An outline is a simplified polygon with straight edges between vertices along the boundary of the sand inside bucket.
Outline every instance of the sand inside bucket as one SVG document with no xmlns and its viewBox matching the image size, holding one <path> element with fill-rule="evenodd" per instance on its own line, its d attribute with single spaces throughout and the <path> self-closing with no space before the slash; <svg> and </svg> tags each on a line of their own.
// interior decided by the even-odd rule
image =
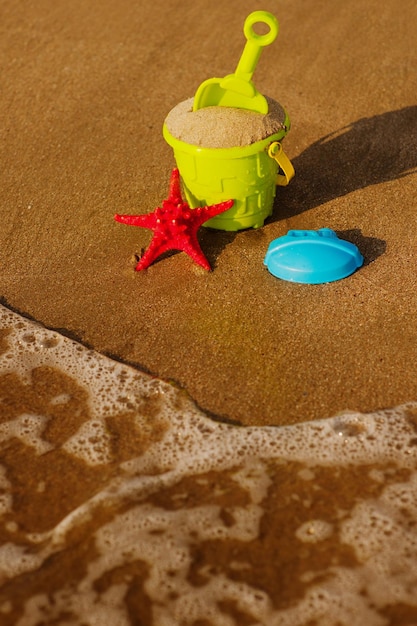
<svg viewBox="0 0 417 626">
<path fill-rule="evenodd" d="M 208 148 L 229 148 L 249 145 L 285 129 L 285 111 L 279 103 L 272 99 L 267 97 L 269 110 L 266 115 L 248 110 L 219 106 L 208 107 L 192 112 L 193 98 L 189 98 L 175 106 L 168 115 L 165 121 L 168 130 L 172 136 L 186 143 Z"/>
</svg>

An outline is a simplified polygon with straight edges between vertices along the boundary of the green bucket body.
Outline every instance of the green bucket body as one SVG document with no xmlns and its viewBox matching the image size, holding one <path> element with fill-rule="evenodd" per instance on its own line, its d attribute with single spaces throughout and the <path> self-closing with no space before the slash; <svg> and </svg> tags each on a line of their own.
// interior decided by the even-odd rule
<svg viewBox="0 0 417 626">
<path fill-rule="evenodd" d="M 257 228 L 263 226 L 264 220 L 272 214 L 278 169 L 277 161 L 268 154 L 268 148 L 272 142 L 282 140 L 289 127 L 289 120 L 285 129 L 262 140 L 247 146 L 227 148 L 206 148 L 186 143 L 173 137 L 164 123 L 163 132 L 164 138 L 173 149 L 176 163 L 179 170 L 186 199 L 191 208 L 210 205 L 233 199 L 234 203 L 232 208 L 204 223 L 204 226 L 227 231 L 235 231 L 247 228 Z"/>
</svg>

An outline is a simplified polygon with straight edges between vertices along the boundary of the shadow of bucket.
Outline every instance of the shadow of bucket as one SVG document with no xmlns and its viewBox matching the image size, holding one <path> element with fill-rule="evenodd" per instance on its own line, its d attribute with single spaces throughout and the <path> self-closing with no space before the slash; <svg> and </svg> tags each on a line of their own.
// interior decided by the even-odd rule
<svg viewBox="0 0 417 626">
<path fill-rule="evenodd" d="M 286 186 L 294 175 L 294 168 L 284 152 L 280 143 L 289 130 L 289 121 L 287 116 L 283 130 L 264 139 L 246 146 L 227 148 L 206 148 L 186 143 L 172 136 L 164 123 L 163 135 L 167 143 L 173 148 L 175 160 L 181 176 L 184 193 L 191 208 L 215 204 L 232 199 L 234 203 L 233 207 L 220 215 L 205 222 L 203 226 L 228 231 L 235 231 L 248 228 L 259 228 L 272 213 L 276 186 Z"/>
</svg>

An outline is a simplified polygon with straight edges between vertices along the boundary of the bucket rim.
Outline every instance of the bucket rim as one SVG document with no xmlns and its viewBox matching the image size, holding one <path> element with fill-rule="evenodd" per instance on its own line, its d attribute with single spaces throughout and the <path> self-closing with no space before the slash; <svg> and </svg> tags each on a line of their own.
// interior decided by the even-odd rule
<svg viewBox="0 0 417 626">
<path fill-rule="evenodd" d="M 242 158 L 262 151 L 268 147 L 272 141 L 281 141 L 285 137 L 290 129 L 290 121 L 287 113 L 285 112 L 284 128 L 282 130 L 254 143 L 244 146 L 238 146 L 227 148 L 209 148 L 187 143 L 173 136 L 169 131 L 165 121 L 163 125 L 163 136 L 166 141 L 173 149 L 194 154 L 199 154 L 206 157 L 218 159 L 223 158 L 229 159 L 238 158 Z"/>
</svg>

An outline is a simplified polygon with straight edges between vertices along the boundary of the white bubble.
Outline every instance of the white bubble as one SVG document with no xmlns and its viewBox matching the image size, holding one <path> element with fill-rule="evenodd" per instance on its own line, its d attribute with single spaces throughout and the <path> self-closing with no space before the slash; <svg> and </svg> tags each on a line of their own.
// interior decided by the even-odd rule
<svg viewBox="0 0 417 626">
<path fill-rule="evenodd" d="M 0 442 L 4 442 L 10 439 L 15 438 L 19 439 L 26 445 L 34 448 L 37 454 L 43 454 L 53 449 L 53 445 L 41 438 L 47 421 L 44 416 L 34 414 L 24 413 L 14 419 L 6 422 L 0 425 Z"/>
<path fill-rule="evenodd" d="M 83 460 L 90 465 L 94 465 L 103 464 L 111 462 L 112 458 L 110 447 L 110 436 L 107 431 L 105 425 L 102 421 L 96 419 L 85 422 L 76 433 L 72 437 L 68 439 L 62 447 L 66 451 Z"/>
<path fill-rule="evenodd" d="M 307 543 L 315 543 L 323 541 L 331 536 L 333 532 L 333 525 L 323 520 L 309 520 L 296 529 L 295 534 L 300 541 Z"/>
</svg>

